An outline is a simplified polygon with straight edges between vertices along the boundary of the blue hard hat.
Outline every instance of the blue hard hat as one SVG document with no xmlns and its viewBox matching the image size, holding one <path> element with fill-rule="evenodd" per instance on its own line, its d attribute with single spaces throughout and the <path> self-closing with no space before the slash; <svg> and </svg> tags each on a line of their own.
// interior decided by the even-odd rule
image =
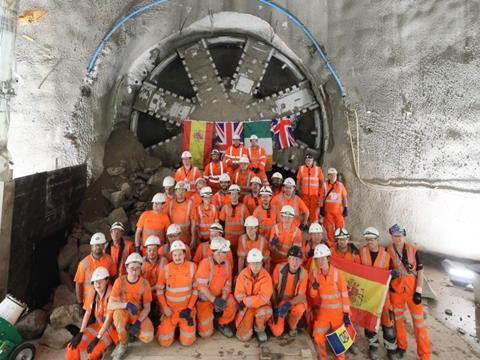
<svg viewBox="0 0 480 360">
<path fill-rule="evenodd" d="M 394 224 L 389 228 L 389 232 L 391 235 L 395 233 L 400 233 L 404 236 L 406 236 L 406 229 L 401 226 L 397 224 Z"/>
</svg>

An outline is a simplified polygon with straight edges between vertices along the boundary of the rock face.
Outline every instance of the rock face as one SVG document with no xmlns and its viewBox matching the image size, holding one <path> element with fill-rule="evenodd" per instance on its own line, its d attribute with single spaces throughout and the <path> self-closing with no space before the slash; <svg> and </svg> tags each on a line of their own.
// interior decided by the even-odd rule
<svg viewBox="0 0 480 360">
<path fill-rule="evenodd" d="M 74 325 L 80 328 L 82 320 L 79 313 L 80 307 L 77 303 L 72 305 L 66 305 L 55 308 L 50 316 L 50 325 L 57 329 L 66 327 L 68 325 Z"/>
<path fill-rule="evenodd" d="M 55 291 L 54 300 L 53 304 L 54 308 L 55 308 L 66 305 L 72 305 L 77 303 L 75 293 L 68 286 L 61 284 Z"/>
<path fill-rule="evenodd" d="M 16 328 L 22 336 L 24 340 L 31 340 L 40 337 L 46 328 L 48 319 L 48 315 L 46 311 L 40 309 L 36 309 L 25 316 L 15 325 Z"/>
<path fill-rule="evenodd" d="M 71 239 L 60 252 L 60 253 L 57 259 L 58 266 L 59 270 L 68 270 L 69 266 L 74 262 L 77 260 L 77 256 L 78 252 L 77 243 L 74 239 Z"/>
<path fill-rule="evenodd" d="M 55 328 L 49 324 L 45 330 L 41 339 L 40 340 L 40 344 L 56 349 L 63 349 L 72 338 L 71 333 L 67 329 L 63 328 Z"/>
</svg>

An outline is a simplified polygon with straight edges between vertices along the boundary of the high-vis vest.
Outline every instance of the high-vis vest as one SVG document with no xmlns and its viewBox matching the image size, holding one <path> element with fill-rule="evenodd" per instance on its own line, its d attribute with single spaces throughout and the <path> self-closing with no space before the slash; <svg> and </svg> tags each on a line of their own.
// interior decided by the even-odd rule
<svg viewBox="0 0 480 360">
<path fill-rule="evenodd" d="M 368 246 L 364 246 L 364 247 L 360 249 L 358 258 L 359 256 L 360 263 L 367 266 L 371 266 L 384 269 L 388 269 L 390 261 L 390 256 L 387 251 L 383 247 L 379 247 L 377 256 L 374 263 L 372 263 L 371 254 Z"/>
<path fill-rule="evenodd" d="M 249 193 L 245 196 L 244 197 L 242 202 L 248 207 L 249 212 L 253 214 L 254 210 L 261 204 L 261 199 L 259 195 L 255 196 L 251 193 Z"/>
<path fill-rule="evenodd" d="M 258 168 L 262 170 L 265 168 L 266 164 L 266 150 L 258 145 L 254 147 L 252 146 L 247 149 L 249 160 L 250 158 L 251 167 L 254 168 Z"/>
<path fill-rule="evenodd" d="M 295 226 L 291 237 L 286 231 L 283 227 L 283 223 L 276 223 L 273 228 L 275 234 L 279 240 L 275 247 L 270 248 L 275 256 L 272 257 L 276 258 L 275 262 L 278 262 L 279 258 L 282 259 L 286 259 L 290 248 L 295 245 L 303 249 L 302 242 L 302 238 L 300 230 Z M 292 223 L 292 227 L 294 226 Z"/>
<path fill-rule="evenodd" d="M 230 265 L 228 261 L 226 261 L 220 264 L 215 263 L 215 262 L 211 256 L 210 256 L 202 260 L 197 271 L 196 276 L 197 285 L 199 290 L 203 287 L 207 287 L 213 296 L 217 297 L 222 295 L 222 291 L 230 292 L 232 284 L 231 282 L 232 272 Z M 199 296 L 200 300 L 207 301 L 209 300 L 199 291 Z M 206 278 L 204 272 L 206 270 L 208 270 L 208 275 Z"/>
<path fill-rule="evenodd" d="M 151 291 L 150 286 L 145 278 L 140 277 L 135 284 L 131 284 L 127 279 L 127 275 L 123 276 L 120 276 L 116 281 L 114 285 L 114 289 L 117 282 L 120 282 L 120 290 L 118 298 L 112 295 L 111 298 L 119 302 L 130 302 L 136 306 L 142 311 L 144 307 L 144 299 L 146 291 Z M 147 298 L 151 298 L 150 293 Z"/>
<path fill-rule="evenodd" d="M 175 176 L 175 181 L 178 182 L 182 181 L 186 182 L 187 186 L 188 192 L 193 193 L 196 191 L 195 184 L 196 179 L 200 178 L 201 176 L 200 170 L 196 167 L 195 166 L 191 166 L 188 170 L 183 166 L 182 166 L 176 171 Z"/>
<path fill-rule="evenodd" d="M 259 233 L 264 236 L 268 238 L 270 234 L 271 230 L 276 223 L 280 220 L 277 212 L 275 208 L 270 204 L 269 209 L 264 209 L 262 205 L 259 206 L 254 210 L 253 215 L 258 219 L 259 225 Z"/>
<path fill-rule="evenodd" d="M 214 204 L 210 204 L 206 210 L 205 207 L 202 203 L 201 205 L 196 207 L 194 211 L 196 212 L 196 228 L 198 236 L 203 239 L 209 239 L 209 231 L 210 225 L 212 225 L 218 217 L 218 210 Z"/>
<path fill-rule="evenodd" d="M 164 257 L 159 256 L 156 262 L 151 263 L 148 257 L 144 257 L 144 261 L 142 266 L 142 270 L 143 276 L 149 283 L 151 287 L 152 293 L 156 295 L 158 288 L 157 283 L 159 274 L 164 267 L 168 264 L 168 260 Z"/>
<path fill-rule="evenodd" d="M 182 234 L 181 238 L 184 243 L 188 245 L 189 236 L 190 232 L 190 225 L 192 202 L 185 199 L 182 203 L 178 203 L 175 199 L 169 202 L 168 209 L 168 213 L 171 222 L 180 226 Z"/>
<path fill-rule="evenodd" d="M 250 183 L 251 179 L 254 175 L 254 173 L 249 169 L 245 170 L 241 170 L 240 168 L 235 171 L 233 182 L 233 183 L 238 185 L 240 187 L 241 191 L 241 196 L 243 196 L 247 195 L 250 191 Z"/>
<path fill-rule="evenodd" d="M 219 186 L 219 176 L 227 172 L 227 166 L 223 161 L 219 161 L 217 162 L 210 162 L 205 168 L 204 173 L 204 177 L 207 181 L 208 185 L 213 188 L 218 188 Z"/>
<path fill-rule="evenodd" d="M 270 304 L 271 297 L 273 293 L 273 285 L 271 277 L 266 270 L 262 267 L 255 279 L 252 275 L 250 268 L 248 266 L 240 272 L 237 278 L 234 297 L 239 302 L 243 301 L 247 308 L 258 308 Z"/>
<path fill-rule="evenodd" d="M 219 211 L 225 205 L 230 203 L 230 194 L 228 193 L 224 193 L 221 191 L 219 191 L 215 193 L 212 199 L 212 204 L 214 204 L 217 208 Z"/>
<path fill-rule="evenodd" d="M 246 231 L 244 225 L 245 220 L 248 215 L 248 211 L 244 204 L 239 203 L 234 209 L 231 204 L 228 204 L 223 207 L 225 214 L 225 225 L 224 230 L 226 239 L 233 240 L 228 236 L 232 235 L 235 240 Z"/>
<path fill-rule="evenodd" d="M 319 297 L 318 301 L 321 309 L 337 309 L 344 312 L 349 312 L 349 300 L 348 293 L 345 281 L 341 277 L 339 270 L 330 265 L 329 272 L 325 278 L 320 269 L 314 268 L 312 273 L 314 278 L 319 284 L 317 292 Z M 312 287 L 310 291 L 315 291 Z"/>
<path fill-rule="evenodd" d="M 306 165 L 302 165 L 299 169 L 297 175 L 297 180 L 300 184 L 300 191 L 301 195 L 314 196 L 318 196 L 320 188 L 324 178 L 323 173 L 320 167 L 316 166 L 308 167 Z"/>
<path fill-rule="evenodd" d="M 88 295 L 89 291 L 94 287 L 91 283 L 91 277 L 95 269 L 101 266 L 107 268 L 110 274 L 115 274 L 115 267 L 112 259 L 110 255 L 105 254 L 99 259 L 95 259 L 91 254 L 82 259 L 78 266 L 76 274 L 74 280 L 78 284 L 83 286 L 83 294 L 84 298 Z"/>
<path fill-rule="evenodd" d="M 396 269 L 401 275 L 397 278 L 391 280 L 391 285 L 396 293 L 411 293 L 415 292 L 416 286 L 417 274 L 416 269 L 417 265 L 416 258 L 416 253 L 417 249 L 413 246 L 407 243 L 404 244 L 407 256 L 406 263 L 403 263 L 401 257 L 403 253 L 403 250 L 399 257 L 394 245 L 390 245 L 387 249 L 388 252 L 391 257 L 394 269 Z"/>
<path fill-rule="evenodd" d="M 194 278 L 195 272 L 195 265 L 193 262 L 185 261 L 182 265 L 177 265 L 172 262 L 167 265 L 162 271 L 164 274 L 164 278 L 160 274 L 158 285 L 158 289 L 157 293 L 161 296 L 164 295 L 168 306 L 175 310 L 180 310 L 185 309 L 188 305 L 192 296 L 196 296 L 199 294 L 195 288 Z"/>
<path fill-rule="evenodd" d="M 320 197 L 322 197 L 324 201 L 323 204 L 324 204 L 325 212 L 336 213 L 342 213 L 343 209 L 343 201 L 344 199 L 346 204 L 346 191 L 344 186 L 341 182 L 337 181 L 332 185 L 327 181 L 323 183 L 322 189 L 320 193 Z"/>
<path fill-rule="evenodd" d="M 237 148 L 232 145 L 228 147 L 225 153 L 225 161 L 228 166 L 232 166 L 233 163 L 239 163 L 241 157 L 243 156 L 247 156 L 247 152 L 242 144 L 240 144 Z"/>
<path fill-rule="evenodd" d="M 246 257 L 251 249 L 255 248 L 261 251 L 263 258 L 264 263 L 269 257 L 268 241 L 263 235 L 257 234 L 256 240 L 250 240 L 247 234 L 243 234 L 239 239 L 239 244 L 237 254 L 240 257 Z"/>
<path fill-rule="evenodd" d="M 304 268 L 300 267 L 294 274 L 290 273 L 288 263 L 279 265 L 278 281 L 276 289 L 277 291 L 277 300 L 280 301 L 286 298 L 292 298 L 299 295 L 300 285 L 301 281 L 307 276 L 307 274 Z M 286 288 L 288 276 L 292 276 L 294 277 L 292 289 L 288 289 Z"/>
</svg>

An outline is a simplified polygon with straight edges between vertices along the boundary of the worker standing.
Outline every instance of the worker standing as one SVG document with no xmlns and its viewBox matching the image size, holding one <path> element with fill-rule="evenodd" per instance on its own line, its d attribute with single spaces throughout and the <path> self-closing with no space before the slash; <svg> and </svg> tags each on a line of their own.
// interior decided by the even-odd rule
<svg viewBox="0 0 480 360">
<path fill-rule="evenodd" d="M 268 183 L 268 179 L 265 170 L 267 159 L 267 155 L 266 150 L 262 147 L 258 145 L 258 136 L 254 134 L 250 135 L 250 140 L 251 146 L 247 148 L 248 158 L 249 156 L 252 171 L 261 179 L 262 183 Z"/>
<path fill-rule="evenodd" d="M 208 185 L 212 188 L 213 192 L 216 192 L 220 190 L 220 186 L 219 179 L 221 175 L 227 173 L 227 164 L 223 161 L 220 160 L 221 153 L 218 149 L 213 149 L 211 153 L 211 162 L 207 164 L 204 170 L 204 177 L 206 180 Z"/>
<path fill-rule="evenodd" d="M 181 231 L 180 238 L 185 244 L 190 246 L 190 248 L 194 248 L 194 243 L 192 241 L 192 237 L 191 232 L 193 231 L 192 227 L 191 216 L 193 206 L 191 201 L 187 200 L 186 196 L 187 190 L 187 185 L 182 181 L 176 183 L 175 188 L 175 198 L 171 201 L 170 201 L 167 209 L 167 213 L 172 224 L 176 224 L 180 227 Z"/>
<path fill-rule="evenodd" d="M 84 307 L 85 311 L 79 333 L 76 334 L 67 346 L 66 360 L 81 360 L 81 352 L 86 350 L 89 360 L 100 360 L 109 346 L 118 342 L 118 336 L 116 331 L 112 325 L 112 312 L 107 311 L 107 306 L 112 289 L 109 280 L 109 271 L 104 267 L 97 267 L 93 273 L 91 278 L 93 286 L 85 300 Z"/>
<path fill-rule="evenodd" d="M 208 242 L 209 238 L 210 226 L 214 223 L 218 221 L 219 211 L 216 206 L 211 203 L 211 201 L 213 194 L 212 189 L 208 186 L 201 189 L 200 194 L 202 198 L 202 203 L 194 208 L 191 213 L 193 230 L 192 233 L 192 242 L 197 246 L 203 242 Z"/>
<path fill-rule="evenodd" d="M 239 161 L 239 166 L 233 174 L 232 179 L 233 183 L 238 185 L 241 190 L 241 199 L 249 193 L 250 189 L 250 185 L 251 179 L 256 176 L 250 169 L 249 164 L 249 160 L 247 156 L 242 156 Z"/>
<path fill-rule="evenodd" d="M 303 200 L 309 210 L 309 222 L 318 221 L 319 205 L 319 192 L 324 180 L 324 176 L 321 168 L 315 165 L 313 157 L 310 153 L 305 156 L 305 164 L 300 166 L 297 173 L 297 181 L 301 199 Z"/>
<path fill-rule="evenodd" d="M 265 237 L 269 238 L 271 230 L 276 223 L 280 220 L 278 211 L 271 203 L 273 193 L 270 187 L 266 186 L 261 188 L 259 192 L 260 197 L 261 201 L 260 205 L 253 211 L 253 215 L 258 219 L 259 223 L 259 234 Z"/>
<path fill-rule="evenodd" d="M 143 212 L 136 224 L 137 228 L 135 234 L 135 251 L 144 255 L 145 253 L 144 243 L 149 236 L 153 235 L 159 237 L 162 244 L 165 239 L 165 234 L 166 230 L 170 224 L 170 220 L 165 212 L 164 206 L 167 199 L 165 194 L 161 193 L 156 193 L 152 199 L 152 210 L 148 210 Z"/>
<path fill-rule="evenodd" d="M 199 265 L 195 277 L 198 285 L 199 298 L 196 305 L 198 330 L 199 335 L 203 338 L 207 338 L 214 334 L 214 323 L 217 324 L 217 328 L 222 334 L 228 338 L 234 337 L 230 325 L 234 320 L 237 308 L 237 304 L 232 295 L 232 268 L 228 260 L 227 255 L 230 251 L 230 246 L 229 241 L 221 237 L 213 238 L 210 244 L 212 255 L 202 260 Z"/>
<path fill-rule="evenodd" d="M 426 360 L 431 358 L 431 349 L 422 307 L 423 264 L 416 248 L 405 241 L 406 231 L 403 227 L 396 224 L 389 229 L 392 238 L 393 244 L 388 247 L 387 250 L 391 257 L 393 266 L 398 273 L 399 277 L 391 281 L 391 289 L 390 298 L 394 310 L 396 331 L 397 333 L 398 353 L 402 359 L 407 349 L 407 337 L 405 323 L 405 309 L 407 305 L 411 315 L 417 346 L 417 352 L 419 359 Z"/>
<path fill-rule="evenodd" d="M 265 330 L 268 320 L 272 317 L 271 298 L 273 291 L 273 286 L 271 277 L 267 271 L 263 268 L 262 263 L 263 258 L 260 249 L 253 249 L 248 252 L 247 259 L 248 266 L 239 273 L 236 283 L 234 294 L 236 300 L 239 304 L 235 321 L 236 327 L 236 337 L 241 341 L 247 342 L 252 338 L 254 329 L 260 343 L 268 340 Z"/>
<path fill-rule="evenodd" d="M 326 230 L 329 241 L 333 243 L 334 232 L 336 228 L 341 228 L 345 227 L 345 223 L 344 218 L 348 216 L 348 208 L 347 193 L 345 187 L 337 178 L 337 170 L 333 168 L 330 168 L 327 173 L 327 179 L 320 188 L 319 201 L 320 211 L 320 215 L 323 219 L 323 225 Z"/>
<path fill-rule="evenodd" d="M 203 176 L 200 171 L 197 167 L 192 165 L 192 154 L 188 151 L 184 151 L 181 156 L 182 166 L 176 170 L 175 177 L 175 182 L 184 182 L 186 185 L 187 191 L 186 195 L 187 199 L 191 197 L 195 192 L 195 181 L 199 178 Z"/>
<path fill-rule="evenodd" d="M 286 263 L 278 264 L 273 271 L 273 294 L 272 298 L 273 310 L 273 316 L 269 321 L 268 325 L 273 335 L 277 337 L 282 335 L 285 330 L 285 321 L 287 321 L 289 329 L 289 336 L 294 337 L 297 335 L 297 327 L 298 323 L 307 309 L 307 301 L 306 294 L 308 282 L 308 273 L 302 266 L 303 255 L 300 247 L 296 246 L 292 246 L 288 252 L 288 260 Z"/>
<path fill-rule="evenodd" d="M 195 180 L 195 188 L 196 190 L 194 194 L 190 197 L 189 201 L 191 201 L 194 206 L 198 206 L 202 203 L 201 190 L 208 185 L 207 184 L 206 179 L 202 177 Z"/>
<path fill-rule="evenodd" d="M 283 179 L 282 173 L 276 172 L 272 174 L 271 179 L 271 188 L 274 196 L 278 195 L 282 193 Z"/>
<path fill-rule="evenodd" d="M 127 350 L 129 334 L 136 337 L 143 343 L 150 343 L 153 339 L 153 325 L 151 321 L 148 317 L 151 309 L 152 294 L 150 286 L 147 280 L 141 276 L 141 272 L 143 263 L 143 258 L 137 253 L 132 253 L 126 260 L 127 275 L 121 276 L 115 281 L 108 304 L 108 310 L 113 312 L 113 323 L 118 333 L 119 339 L 119 343 L 112 354 L 114 360 L 118 360 L 123 358 Z"/>
<path fill-rule="evenodd" d="M 249 214 L 248 210 L 245 205 L 239 202 L 240 192 L 240 186 L 234 184 L 229 187 L 230 197 L 230 203 L 223 206 L 219 215 L 219 219 L 224 228 L 225 238 L 230 241 L 233 251 L 236 252 L 239 237 L 245 233 L 244 223 L 246 218 Z"/>
<path fill-rule="evenodd" d="M 99 232 L 92 235 L 90 242 L 91 249 L 91 253 L 79 262 L 74 279 L 76 296 L 77 300 L 81 307 L 84 303 L 85 298 L 90 292 L 92 288 L 91 281 L 91 277 L 96 268 L 101 266 L 106 268 L 112 276 L 116 276 L 116 269 L 113 261 L 110 255 L 104 253 L 104 249 L 106 242 L 104 234 Z"/>
<path fill-rule="evenodd" d="M 126 259 L 130 254 L 134 252 L 134 244 L 130 241 L 124 240 L 125 228 L 121 222 L 114 222 L 110 228 L 110 232 L 111 240 L 106 244 L 105 249 L 105 253 L 111 256 L 114 264 L 115 270 L 115 274 L 119 275 L 123 275 L 126 273 L 125 264 Z"/>
<path fill-rule="evenodd" d="M 307 271 L 310 272 L 311 268 L 315 266 L 313 259 L 314 254 L 314 250 L 317 245 L 324 243 L 323 236 L 323 230 L 322 225 L 314 221 L 309 228 L 309 239 L 305 246 L 305 250 L 306 254 L 305 259 L 304 266 Z"/>
<path fill-rule="evenodd" d="M 314 323 L 313 337 L 315 343 L 318 348 L 321 359 L 328 359 L 326 344 L 326 335 L 332 331 L 336 330 L 344 324 L 347 326 L 351 324 L 349 315 L 350 307 L 347 285 L 341 272 L 332 265 L 329 260 L 331 253 L 327 245 L 321 244 L 316 246 L 314 256 L 316 264 L 309 277 L 309 289 L 310 297 L 315 300 L 315 306 L 318 308 Z M 337 356 L 337 359 L 345 359 L 344 354 Z"/>
<path fill-rule="evenodd" d="M 294 179 L 289 177 L 284 180 L 283 185 L 283 192 L 275 196 L 272 201 L 273 205 L 278 209 L 280 209 L 284 206 L 287 205 L 291 206 L 294 210 L 296 215 L 295 221 L 295 225 L 300 227 L 301 230 L 308 230 L 309 212 L 308 208 L 300 197 L 295 194 L 296 183 Z"/>
<path fill-rule="evenodd" d="M 164 193 L 166 196 L 166 202 L 164 206 L 167 206 L 169 201 L 174 198 L 174 193 L 175 179 L 171 176 L 165 176 L 162 183 L 164 189 Z"/>
<path fill-rule="evenodd" d="M 220 190 L 215 193 L 213 197 L 212 202 L 217 208 L 220 211 L 223 206 L 230 203 L 230 197 L 229 188 L 231 184 L 231 180 L 229 174 L 223 173 L 225 174 L 220 175 L 219 180 L 220 186 Z"/>
<path fill-rule="evenodd" d="M 168 262 L 174 261 L 173 260 L 171 251 L 171 247 L 174 242 L 178 240 L 182 241 L 181 238 L 181 227 L 177 224 L 171 224 L 167 230 L 167 242 L 159 248 L 158 252 L 159 256 L 167 258 Z M 186 260 L 191 261 L 191 249 L 189 245 L 185 245 Z"/>
<path fill-rule="evenodd" d="M 184 243 L 180 241 L 175 241 L 172 245 L 170 251 L 172 254 L 173 261 L 163 268 L 158 279 L 158 300 L 161 306 L 163 316 L 160 324 L 157 330 L 157 340 L 161 346 L 168 347 L 175 341 L 175 331 L 178 326 L 179 330 L 179 340 L 182 345 L 190 345 L 196 340 L 195 305 L 198 295 L 194 279 L 196 270 L 196 265 L 192 262 L 185 260 L 186 248 Z"/>
<path fill-rule="evenodd" d="M 247 151 L 241 143 L 241 137 L 237 134 L 232 135 L 232 144 L 226 150 L 224 157 L 225 162 L 228 168 L 227 171 L 232 179 L 233 178 L 233 174 L 235 170 L 239 167 L 239 161 L 242 156 L 247 156 Z"/>
<path fill-rule="evenodd" d="M 238 272 L 242 271 L 245 266 L 245 262 L 247 255 L 251 249 L 255 248 L 260 250 L 262 254 L 264 267 L 269 273 L 270 269 L 270 253 L 268 239 L 258 233 L 258 229 L 259 223 L 257 218 L 253 216 L 248 216 L 245 221 L 244 226 L 245 224 L 246 233 L 242 235 L 239 239 L 237 252 L 238 262 Z"/>
<path fill-rule="evenodd" d="M 250 181 L 250 192 L 246 194 L 243 198 L 242 202 L 246 205 L 250 213 L 252 214 L 256 208 L 260 205 L 261 202 L 260 193 L 259 193 L 262 186 L 262 182 L 260 178 L 256 176 L 254 176 Z"/>
<path fill-rule="evenodd" d="M 351 237 L 347 229 L 343 228 L 339 228 L 335 230 L 334 236 L 335 238 L 334 246 L 331 246 L 330 248 L 332 256 L 346 260 L 350 262 L 358 262 L 357 257 L 358 259 L 358 250 L 356 246 L 350 241 Z"/>
</svg>

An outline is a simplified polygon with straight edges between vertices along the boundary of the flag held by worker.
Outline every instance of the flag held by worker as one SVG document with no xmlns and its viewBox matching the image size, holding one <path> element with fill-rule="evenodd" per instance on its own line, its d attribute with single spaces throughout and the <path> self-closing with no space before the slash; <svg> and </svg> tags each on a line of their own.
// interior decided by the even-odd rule
<svg viewBox="0 0 480 360">
<path fill-rule="evenodd" d="M 271 124 L 272 124 L 271 120 L 261 120 L 257 121 L 248 121 L 243 123 L 244 134 L 245 142 L 245 147 L 250 147 L 250 136 L 255 134 L 258 138 L 258 145 L 264 148 L 267 155 L 267 159 L 265 169 L 267 171 L 271 170 L 272 165 L 273 147 Z"/>
<path fill-rule="evenodd" d="M 239 136 L 242 143 L 244 139 L 243 124 L 242 122 L 215 122 L 215 148 L 224 153 L 229 146 L 232 145 L 232 140 L 234 134 Z"/>
<path fill-rule="evenodd" d="M 185 119 L 183 122 L 183 151 L 189 151 L 192 155 L 192 164 L 203 169 L 210 159 L 210 155 L 212 148 L 214 133 L 214 122 L 204 121 L 200 121 Z"/>
<path fill-rule="evenodd" d="M 342 271 L 348 287 L 352 322 L 370 331 L 376 331 L 381 315 L 384 303 L 389 290 L 390 274 L 389 270 L 382 269 L 350 262 L 332 255 L 331 261 L 333 265 Z"/>
<path fill-rule="evenodd" d="M 326 336 L 327 340 L 336 356 L 340 355 L 347 351 L 351 347 L 355 340 L 356 332 L 353 326 L 348 326 L 347 328 L 344 324 L 333 332 Z"/>
<path fill-rule="evenodd" d="M 277 118 L 272 120 L 271 124 L 271 128 L 275 138 L 275 142 L 281 150 L 283 149 L 291 147 L 297 144 L 293 135 L 293 131 L 292 126 L 293 121 L 291 117 L 283 117 Z"/>
</svg>

